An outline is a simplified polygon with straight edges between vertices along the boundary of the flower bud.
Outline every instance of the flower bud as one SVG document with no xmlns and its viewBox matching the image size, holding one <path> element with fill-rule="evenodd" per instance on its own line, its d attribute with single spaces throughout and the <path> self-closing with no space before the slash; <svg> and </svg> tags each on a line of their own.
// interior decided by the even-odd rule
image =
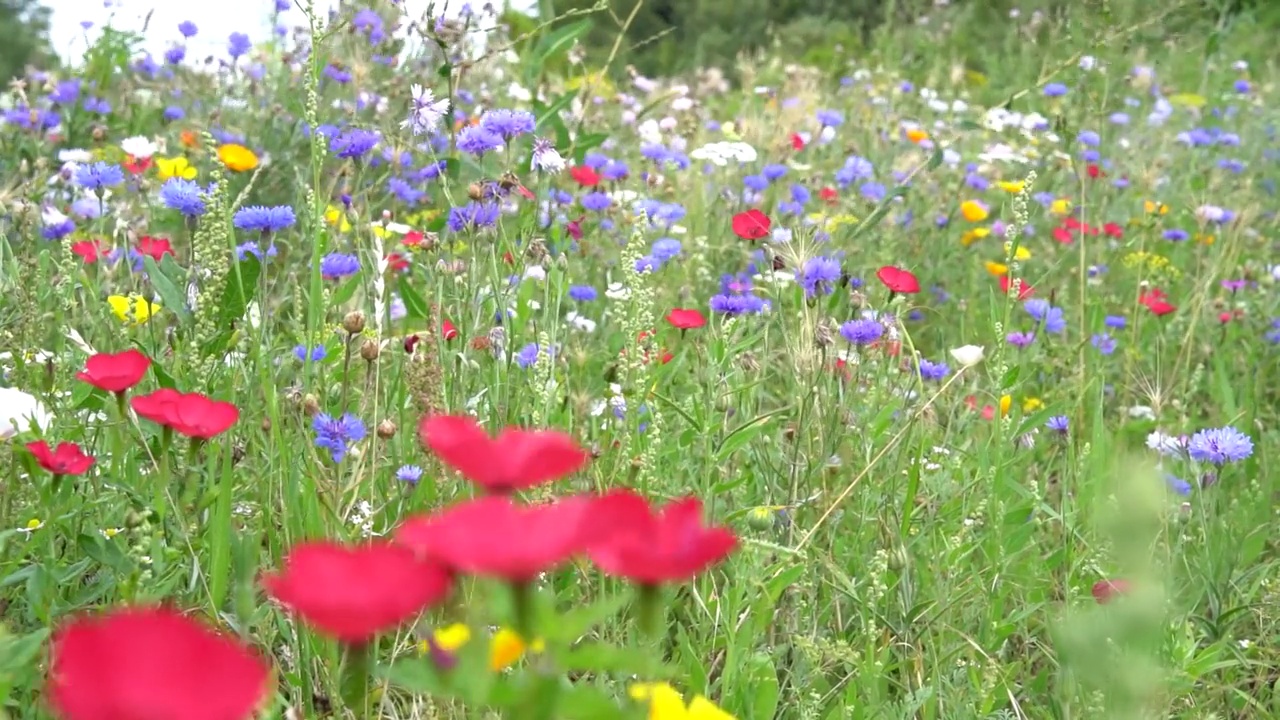
<svg viewBox="0 0 1280 720">
<path fill-rule="evenodd" d="M 380 422 L 376 427 L 376 434 L 381 439 L 388 440 L 393 438 L 397 431 L 397 427 L 395 423 L 389 419 L 387 419 Z"/>
<path fill-rule="evenodd" d="M 318 398 L 313 394 L 307 393 L 302 400 L 302 409 L 305 414 L 310 417 L 316 415 L 320 410 L 320 406 Z"/>
<path fill-rule="evenodd" d="M 363 359 L 369 362 L 377 360 L 380 354 L 380 346 L 376 340 L 371 338 L 365 340 L 360 349 L 360 354 Z"/>
<path fill-rule="evenodd" d="M 361 311 L 353 311 L 346 314 L 342 322 L 342 327 L 348 334 L 353 335 L 359 334 L 364 330 L 366 321 L 365 316 Z"/>
<path fill-rule="evenodd" d="M 264 433 L 270 431 L 272 427 L 272 423 L 270 418 L 264 417 L 261 422 L 261 429 Z"/>
<path fill-rule="evenodd" d="M 750 510 L 748 514 L 748 525 L 752 530 L 762 531 L 770 529 L 774 527 L 776 522 L 776 516 L 773 510 L 767 507 L 755 507 Z"/>
</svg>

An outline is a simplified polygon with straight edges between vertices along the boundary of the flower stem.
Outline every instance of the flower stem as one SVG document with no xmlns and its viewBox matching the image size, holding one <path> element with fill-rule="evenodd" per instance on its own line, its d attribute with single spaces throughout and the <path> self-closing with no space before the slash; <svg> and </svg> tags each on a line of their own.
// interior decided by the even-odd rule
<svg viewBox="0 0 1280 720">
<path fill-rule="evenodd" d="M 639 590 L 637 622 L 642 635 L 646 640 L 655 641 L 662 636 L 665 622 L 665 610 L 660 586 L 655 585 L 640 585 Z"/>
<path fill-rule="evenodd" d="M 533 588 L 529 582 L 512 582 L 511 587 L 515 617 L 515 629 L 521 638 L 535 638 L 534 626 Z"/>
<path fill-rule="evenodd" d="M 371 644 L 366 642 L 345 645 L 345 656 L 342 669 L 340 692 L 343 703 L 357 718 L 369 717 L 367 705 L 369 694 L 372 665 L 372 655 Z"/>
</svg>

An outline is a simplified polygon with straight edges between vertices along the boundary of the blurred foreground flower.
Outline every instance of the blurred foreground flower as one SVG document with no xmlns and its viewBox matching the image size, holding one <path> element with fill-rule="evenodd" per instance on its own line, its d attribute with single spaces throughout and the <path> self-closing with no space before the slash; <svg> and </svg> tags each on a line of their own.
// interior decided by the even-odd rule
<svg viewBox="0 0 1280 720">
<path fill-rule="evenodd" d="M 20 433 L 35 429 L 41 432 L 49 428 L 54 417 L 36 397 L 15 388 L 0 388 L 0 440 L 8 439 Z"/>
<path fill-rule="evenodd" d="M 168 720 L 239 720 L 253 717 L 264 704 L 270 692 L 271 675 L 267 664 L 248 647 L 180 614 L 167 608 L 120 609 L 102 617 L 87 617 L 73 621 L 55 633 L 46 696 L 58 716 L 70 720 L 102 720 L 106 718 L 164 718 Z"/>
<path fill-rule="evenodd" d="M 132 292 L 129 296 L 115 295 L 108 296 L 107 301 L 113 313 L 123 322 L 132 322 L 136 324 L 142 324 L 146 322 L 162 308 L 159 304 L 150 301 L 138 294 Z"/>
<path fill-rule="evenodd" d="M 667 683 L 635 683 L 630 686 L 629 693 L 632 699 L 649 704 L 649 720 L 735 720 L 733 716 L 718 707 L 702 695 L 697 695 L 686 705 L 681 694 Z"/>
<path fill-rule="evenodd" d="M 234 144 L 225 144 L 218 147 L 217 154 L 220 161 L 230 170 L 237 172 L 244 172 L 253 170 L 259 165 L 259 159 L 255 153 L 242 145 Z"/>
<path fill-rule="evenodd" d="M 569 435 L 555 431 L 506 428 L 494 439 L 469 416 L 428 416 L 420 423 L 419 436 L 423 444 L 444 462 L 490 494 L 505 494 L 563 478 L 576 472 L 585 466 L 589 456 Z"/>
<path fill-rule="evenodd" d="M 491 637 L 490 644 L 489 667 L 494 672 L 505 670 L 519 660 L 526 652 L 541 653 L 545 648 L 545 643 L 537 638 L 531 643 L 526 643 L 519 633 L 509 628 L 501 628 Z M 451 655 L 457 652 L 471 640 L 472 632 L 466 624 L 456 623 L 435 630 L 430 639 L 419 642 L 419 651 L 425 654 L 434 651 L 442 651 Z"/>
<path fill-rule="evenodd" d="M 966 368 L 975 366 L 983 360 L 984 356 L 984 350 L 983 346 L 969 345 L 951 349 L 950 354 L 961 366 Z"/>
</svg>

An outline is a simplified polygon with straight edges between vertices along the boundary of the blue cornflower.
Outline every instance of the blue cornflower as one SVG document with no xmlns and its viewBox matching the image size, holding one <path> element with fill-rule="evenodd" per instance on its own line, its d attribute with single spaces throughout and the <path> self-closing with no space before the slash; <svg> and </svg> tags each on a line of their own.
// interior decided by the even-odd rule
<svg viewBox="0 0 1280 720">
<path fill-rule="evenodd" d="M 790 186 L 790 191 L 793 202 L 802 205 L 808 203 L 811 199 L 811 194 L 808 188 L 803 185 L 797 183 Z"/>
<path fill-rule="evenodd" d="M 185 57 L 185 47 L 181 46 L 173 46 L 165 52 L 164 56 L 167 63 L 174 65 L 180 64 Z"/>
<path fill-rule="evenodd" d="M 462 151 L 479 157 L 488 152 L 502 148 L 504 144 L 503 137 L 480 126 L 466 126 L 457 135 L 456 142 L 457 148 Z"/>
<path fill-rule="evenodd" d="M 629 169 L 625 164 L 620 161 L 611 160 L 600 169 L 600 174 L 603 179 L 614 181 L 625 179 L 629 174 Z"/>
<path fill-rule="evenodd" d="M 1054 334 L 1062 333 L 1066 327 L 1066 322 L 1061 308 L 1051 306 L 1047 300 L 1037 299 L 1027 300 L 1024 304 L 1024 310 L 1036 321 L 1043 324 L 1045 331 Z"/>
<path fill-rule="evenodd" d="M 830 294 L 835 284 L 840 279 L 842 272 L 839 261 L 833 258 L 819 256 L 808 259 L 805 263 L 801 272 L 800 283 L 804 289 L 807 297 Z"/>
<path fill-rule="evenodd" d="M 1221 466 L 1229 462 L 1237 462 L 1247 458 L 1253 453 L 1253 444 L 1250 437 L 1233 427 L 1227 427 L 1202 430 L 1192 435 L 1188 443 L 1188 451 L 1191 458 L 1199 462 L 1206 462 Z"/>
<path fill-rule="evenodd" d="M 41 232 L 42 237 L 48 240 L 60 240 L 76 230 L 76 224 L 71 220 L 64 217 L 63 219 L 43 226 Z"/>
<path fill-rule="evenodd" d="M 579 285 L 570 287 L 568 293 L 569 297 L 574 300 L 580 302 L 587 302 L 596 300 L 598 297 L 598 292 L 593 286 Z"/>
<path fill-rule="evenodd" d="M 1108 328 L 1119 329 L 1124 329 L 1128 323 L 1124 316 L 1107 316 L 1104 321 L 1104 323 Z"/>
<path fill-rule="evenodd" d="M 1162 235 L 1164 239 L 1176 242 L 1180 242 L 1188 240 L 1190 236 L 1188 232 L 1182 229 L 1176 228 L 1170 228 L 1163 231 Z"/>
<path fill-rule="evenodd" d="M 517 365 L 522 369 L 527 369 L 536 363 L 541 350 L 537 343 L 530 343 L 517 352 L 514 358 Z"/>
<path fill-rule="evenodd" d="M 277 256 L 278 250 L 274 243 L 269 244 L 264 252 L 261 245 L 258 241 L 250 241 L 238 245 L 236 249 L 237 261 L 244 261 L 247 257 L 251 255 L 255 257 L 260 261 Z"/>
<path fill-rule="evenodd" d="M 591 192 L 584 195 L 580 200 L 582 207 L 590 211 L 600 212 L 607 209 L 611 206 L 612 202 L 611 198 L 606 193 L 600 192 Z"/>
<path fill-rule="evenodd" d="M 78 100 L 81 90 L 81 80 L 77 78 L 72 79 L 59 82 L 48 96 L 51 103 L 62 105 L 72 105 Z"/>
<path fill-rule="evenodd" d="M 1090 342 L 1102 355 L 1110 355 L 1115 351 L 1117 344 L 1114 338 L 1107 333 L 1100 333 L 1092 336 Z"/>
<path fill-rule="evenodd" d="M 936 363 L 922 358 L 919 362 L 919 372 L 922 379 L 929 381 L 940 381 L 946 378 L 949 374 L 949 366 L 944 363 Z"/>
<path fill-rule="evenodd" d="M 178 25 L 178 30 L 184 37 L 189 38 L 193 37 L 198 33 L 198 29 L 196 25 L 189 21 L 184 21 Z"/>
<path fill-rule="evenodd" d="M 166 207 L 175 210 L 188 217 L 202 216 L 206 211 L 206 205 L 200 196 L 201 188 L 194 181 L 173 177 L 166 181 L 161 187 L 159 194 L 160 199 Z"/>
<path fill-rule="evenodd" d="M 125 180 L 123 170 L 117 165 L 100 161 L 80 166 L 76 169 L 74 178 L 77 184 L 87 189 L 98 191 L 104 188 L 122 184 Z"/>
<path fill-rule="evenodd" d="M 420 480 L 424 472 L 421 467 L 414 465 L 404 465 L 397 470 L 395 474 L 396 479 L 406 483 L 411 486 L 416 486 Z"/>
<path fill-rule="evenodd" d="M 1096 132 L 1087 130 L 1079 133 L 1077 139 L 1080 143 L 1089 147 L 1095 147 L 1099 145 L 1101 141 L 1100 135 Z"/>
<path fill-rule="evenodd" d="M 762 176 L 769 182 L 774 182 L 785 176 L 788 170 L 787 166 L 780 164 L 770 164 L 763 167 L 761 172 Z"/>
<path fill-rule="evenodd" d="M 163 112 L 164 119 L 171 122 L 180 120 L 186 117 L 186 113 L 184 109 L 178 106 L 170 105 L 165 108 Z"/>
<path fill-rule="evenodd" d="M 279 232 L 293 226 L 296 221 L 293 209 L 288 206 L 249 206 L 242 208 L 236 212 L 233 218 L 233 226 L 239 229 L 267 233 Z"/>
<path fill-rule="evenodd" d="M 734 293 L 726 292 L 712 297 L 709 304 L 712 311 L 731 316 L 761 313 L 769 307 L 768 302 L 752 293 Z"/>
<path fill-rule="evenodd" d="M 359 128 L 348 128 L 330 140 L 329 149 L 341 158 L 359 158 L 369 153 L 382 140 L 378 132 Z"/>
<path fill-rule="evenodd" d="M 1006 335 L 1006 340 L 1009 344 L 1019 348 L 1025 348 L 1034 342 L 1036 335 L 1034 332 L 1013 331 Z"/>
<path fill-rule="evenodd" d="M 1044 86 L 1043 93 L 1046 97 L 1060 97 L 1066 95 L 1068 91 L 1067 86 L 1061 83 L 1049 83 Z"/>
<path fill-rule="evenodd" d="M 1065 435 L 1069 429 L 1069 418 L 1065 416 L 1053 416 L 1048 419 L 1045 424 L 1046 428 L 1054 432 Z"/>
<path fill-rule="evenodd" d="M 76 216 L 83 219 L 95 219 L 101 216 L 104 209 L 105 203 L 94 197 L 82 197 L 72 202 L 70 209 L 71 213 Z"/>
<path fill-rule="evenodd" d="M 868 345 L 876 341 L 884 335 L 885 326 L 875 319 L 859 319 L 846 322 L 841 326 L 839 331 L 842 337 L 853 345 Z"/>
<path fill-rule="evenodd" d="M 241 33 L 231 33 L 228 39 L 228 53 L 234 59 L 246 54 L 252 49 L 252 43 L 248 35 Z"/>
<path fill-rule="evenodd" d="M 859 189 L 859 193 L 865 198 L 874 202 L 881 202 L 887 194 L 887 189 L 883 184 L 876 182 L 866 182 Z"/>
<path fill-rule="evenodd" d="M 825 127 L 838 127 L 843 124 L 844 117 L 839 111 L 823 109 L 816 112 L 816 117 L 820 124 Z"/>
<path fill-rule="evenodd" d="M 653 242 L 650 252 L 651 256 L 660 263 L 665 263 L 680 254 L 682 247 L 681 243 L 677 240 L 673 238 L 661 238 Z"/>
<path fill-rule="evenodd" d="M 758 193 L 762 192 L 768 188 L 769 184 L 769 180 L 762 175 L 748 175 L 743 178 L 744 186 L 750 191 Z"/>
<path fill-rule="evenodd" d="M 464 206 L 455 207 L 450 209 L 446 223 L 449 230 L 456 233 L 471 230 L 476 230 L 496 225 L 499 215 L 499 209 L 496 203 L 478 203 L 473 201 Z"/>
<path fill-rule="evenodd" d="M 480 118 L 479 127 L 505 140 L 509 140 L 522 134 L 532 133 L 536 126 L 536 118 L 532 113 L 522 110 L 495 109 L 484 112 Z"/>
<path fill-rule="evenodd" d="M 323 345 L 318 345 L 313 348 L 309 349 L 304 345 L 299 344 L 295 347 L 293 352 L 297 360 L 305 362 L 309 355 L 312 362 L 321 362 L 327 355 L 327 348 Z"/>
<path fill-rule="evenodd" d="M 330 253 L 321 258 L 321 271 L 323 278 L 333 280 L 353 275 L 360 270 L 360 264 L 358 258 L 354 255 L 339 253 Z"/>
<path fill-rule="evenodd" d="M 406 204 L 412 206 L 417 204 L 426 193 L 414 187 L 409 183 L 402 179 L 393 177 L 388 180 L 388 190 Z"/>
<path fill-rule="evenodd" d="M 662 266 L 662 261 L 648 254 L 637 259 L 634 264 L 634 269 L 636 273 L 641 274 L 648 272 L 654 272 Z"/>
<path fill-rule="evenodd" d="M 1187 496 L 1190 494 L 1192 487 L 1190 483 L 1174 475 L 1166 473 L 1164 477 L 1170 489 L 1177 494 L 1181 496 Z"/>
<path fill-rule="evenodd" d="M 335 418 L 325 413 L 318 413 L 313 420 L 313 429 L 317 435 L 314 443 L 317 447 L 329 450 L 334 463 L 342 462 L 352 444 L 363 439 L 366 434 L 366 427 L 360 419 L 349 413 L 345 413 L 339 418 Z"/>
</svg>

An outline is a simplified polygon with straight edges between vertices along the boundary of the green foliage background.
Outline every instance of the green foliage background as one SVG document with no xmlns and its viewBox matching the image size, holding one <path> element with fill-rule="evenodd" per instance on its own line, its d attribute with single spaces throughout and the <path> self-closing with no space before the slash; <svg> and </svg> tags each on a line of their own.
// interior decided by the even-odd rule
<svg viewBox="0 0 1280 720">
<path fill-rule="evenodd" d="M 836 69 L 844 65 L 843 60 L 868 53 L 878 33 L 891 28 L 897 33 L 924 18 L 934 22 L 939 9 L 933 0 L 604 0 L 607 9 L 595 14 L 594 26 L 584 39 L 590 62 L 603 66 L 620 34 L 623 38 L 609 71 L 617 75 L 629 64 L 643 74 L 655 77 L 686 72 L 711 65 L 732 72 L 739 56 L 773 49 L 801 63 Z M 920 54 L 936 55 L 939 49 L 949 52 L 968 65 L 981 66 L 985 56 L 1008 58 L 1002 52 L 1011 33 L 1008 18 L 1014 9 L 1026 16 L 1038 11 L 1046 16 L 1045 28 L 1056 27 L 1069 15 L 1097 19 L 1098 28 L 1115 28 L 1149 19 L 1153 12 L 1163 12 L 1164 19 L 1128 40 L 1144 46 L 1159 46 L 1176 37 L 1205 36 L 1232 24 L 1249 24 L 1262 33 L 1280 29 L 1280 4 L 1267 0 L 1174 0 L 1156 5 L 1142 0 L 953 0 L 943 11 L 954 28 L 949 48 L 902 48 L 907 61 Z M 557 18 L 570 11 L 583 11 L 596 6 L 599 0 L 543 0 L 538 13 L 545 19 Z M 1036 38 L 1037 42 L 1050 42 L 1055 38 Z M 984 72 L 999 72 L 1000 68 L 983 68 Z M 1088 13 L 1076 12 L 1083 6 L 1090 8 Z"/>
<path fill-rule="evenodd" d="M 51 10 L 35 0 L 0 0 L 0 82 L 7 82 L 13 78 L 22 75 L 26 65 L 31 64 L 47 69 L 55 56 L 51 48 L 48 36 Z"/>
</svg>

